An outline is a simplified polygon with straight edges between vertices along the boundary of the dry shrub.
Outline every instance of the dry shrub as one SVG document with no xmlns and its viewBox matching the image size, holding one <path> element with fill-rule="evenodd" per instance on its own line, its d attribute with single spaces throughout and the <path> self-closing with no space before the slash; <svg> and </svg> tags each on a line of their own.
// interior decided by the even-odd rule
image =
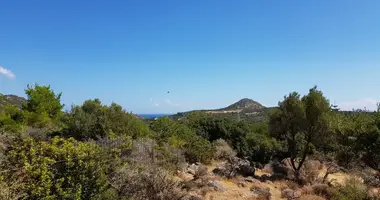
<svg viewBox="0 0 380 200">
<path fill-rule="evenodd" d="M 3 180 L 0 180 L 0 200 L 15 200 L 22 199 L 25 195 L 22 189 L 22 187 L 23 187 L 21 183 L 17 182 L 8 183 Z"/>
<path fill-rule="evenodd" d="M 206 166 L 202 165 L 199 165 L 196 171 L 195 170 L 194 179 L 197 179 L 202 178 L 202 177 L 207 175 L 208 174 L 208 170 Z"/>
<path fill-rule="evenodd" d="M 330 190 L 332 200 L 343 200 L 341 199 L 348 200 L 366 200 L 371 199 L 368 193 L 368 187 L 357 179 L 353 178 L 347 180 L 344 186 L 340 187 L 336 189 Z"/>
<path fill-rule="evenodd" d="M 203 187 L 200 192 L 200 193 L 202 196 L 206 196 L 207 194 L 208 193 L 214 191 L 215 191 L 214 188 L 206 186 L 207 187 Z"/>
<path fill-rule="evenodd" d="M 185 158 L 182 151 L 178 149 L 174 148 L 167 144 L 159 145 L 154 140 L 150 139 L 140 139 L 132 141 L 132 147 L 128 156 L 127 161 L 133 164 L 138 165 L 142 165 L 147 166 L 156 165 L 166 169 L 170 171 L 183 170 L 186 165 Z"/>
<path fill-rule="evenodd" d="M 273 182 L 274 185 L 281 190 L 288 188 L 289 188 L 288 183 L 290 181 L 282 180 L 277 180 Z"/>
<path fill-rule="evenodd" d="M 160 168 L 153 167 L 141 168 L 135 168 L 125 167 L 115 175 L 111 181 L 111 185 L 118 191 L 118 193 L 127 198 L 131 198 L 135 200 L 179 200 L 183 198 L 185 194 L 181 189 L 178 182 L 174 181 L 170 176 L 167 171 Z"/>
<path fill-rule="evenodd" d="M 230 157 L 228 160 L 221 165 L 217 166 L 212 172 L 217 175 L 222 177 L 231 178 L 235 177 L 239 175 L 246 177 L 255 175 L 255 169 L 253 165 L 248 160 L 237 158 L 239 157 Z"/>
<path fill-rule="evenodd" d="M 380 188 L 380 173 L 375 170 L 368 168 L 366 168 L 357 173 L 359 177 L 360 176 L 363 179 L 365 184 L 371 186 L 371 187 Z"/>
<path fill-rule="evenodd" d="M 198 183 L 191 180 L 189 181 L 183 181 L 181 184 L 183 189 L 185 189 L 187 191 L 193 191 L 199 188 L 199 187 Z"/>
<path fill-rule="evenodd" d="M 255 186 L 252 186 L 250 190 L 252 190 L 250 191 L 257 195 L 256 199 L 263 200 L 269 200 L 271 199 L 271 195 L 270 190 L 269 188 L 263 188 L 259 186 L 253 185 Z"/>
<path fill-rule="evenodd" d="M 311 160 L 307 160 L 302 167 L 301 172 L 301 176 L 305 183 L 312 184 L 316 182 L 318 178 L 320 170 L 324 167 L 323 166 L 319 161 Z"/>
<path fill-rule="evenodd" d="M 370 190 L 369 188 L 368 195 L 371 199 L 374 199 L 379 200 L 380 198 L 380 188 L 371 188 Z"/>
<path fill-rule="evenodd" d="M 302 187 L 301 192 L 302 190 L 302 195 L 313 195 L 314 194 L 312 186 L 308 186 L 310 185 Z"/>
<path fill-rule="evenodd" d="M 307 195 L 303 196 L 299 199 L 302 200 L 325 200 L 325 198 L 319 196 L 313 195 Z"/>
<path fill-rule="evenodd" d="M 329 191 L 329 186 L 325 184 L 315 184 L 311 186 L 313 193 L 313 194 L 326 197 L 330 196 Z"/>
<path fill-rule="evenodd" d="M 213 146 L 214 145 L 216 151 L 215 156 L 216 159 L 225 160 L 230 158 L 236 156 L 236 153 L 226 141 L 222 139 L 218 139 L 213 142 Z"/>
<path fill-rule="evenodd" d="M 331 198 L 332 194 L 331 195 L 332 189 L 326 184 L 316 184 L 312 185 L 304 186 L 302 189 L 302 194 L 305 195 L 315 195 L 323 197 L 327 199 Z"/>
<path fill-rule="evenodd" d="M 299 189 L 299 186 L 296 182 L 292 181 L 286 181 L 286 183 L 288 187 L 289 188 L 293 190 L 295 190 Z"/>
</svg>

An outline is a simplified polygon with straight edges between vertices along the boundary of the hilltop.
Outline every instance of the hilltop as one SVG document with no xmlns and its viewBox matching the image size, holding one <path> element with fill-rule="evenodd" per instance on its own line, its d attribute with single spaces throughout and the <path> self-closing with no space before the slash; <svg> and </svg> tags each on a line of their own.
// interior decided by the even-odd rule
<svg viewBox="0 0 380 200">
<path fill-rule="evenodd" d="M 244 98 L 224 108 L 219 109 L 215 110 L 210 110 L 215 112 L 219 111 L 226 112 L 230 112 L 255 111 L 261 110 L 265 108 L 266 107 L 256 101 L 253 100 L 248 98 Z"/>
</svg>

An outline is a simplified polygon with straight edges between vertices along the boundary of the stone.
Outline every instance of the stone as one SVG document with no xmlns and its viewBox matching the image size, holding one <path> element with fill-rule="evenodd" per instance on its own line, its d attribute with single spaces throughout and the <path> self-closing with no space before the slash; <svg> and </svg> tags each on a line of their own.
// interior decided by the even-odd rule
<svg viewBox="0 0 380 200">
<path fill-rule="evenodd" d="M 246 177 L 244 179 L 245 182 L 252 183 L 260 183 L 260 181 L 250 176 Z"/>
<path fill-rule="evenodd" d="M 301 192 L 299 191 L 295 191 L 291 189 L 285 189 L 283 190 L 282 190 L 281 194 L 283 198 L 285 198 L 289 200 L 295 200 L 300 198 L 301 196 Z"/>
<path fill-rule="evenodd" d="M 188 173 L 194 175 L 195 175 L 197 170 L 198 170 L 199 166 L 200 165 L 192 164 L 188 167 L 187 172 Z"/>
<path fill-rule="evenodd" d="M 240 159 L 239 161 L 238 159 L 238 171 L 237 173 L 243 176 L 254 176 L 255 174 L 255 169 L 248 160 L 244 160 Z"/>
<path fill-rule="evenodd" d="M 216 167 L 213 171 L 213 173 L 219 176 L 228 177 L 228 178 L 233 177 L 240 175 L 245 177 L 250 176 L 254 176 L 255 172 L 255 169 L 248 160 L 241 159 L 236 157 L 233 157 L 227 162 L 222 165 Z"/>
<path fill-rule="evenodd" d="M 269 188 L 263 188 L 256 186 L 255 186 L 251 188 L 251 192 L 253 192 L 257 197 L 257 199 L 264 199 L 269 200 L 271 199 L 271 195 L 270 190 Z"/>
<path fill-rule="evenodd" d="M 214 188 L 215 191 L 220 192 L 225 192 L 226 190 L 226 188 L 218 181 L 209 181 L 207 184 L 207 186 Z"/>
<path fill-rule="evenodd" d="M 198 196 L 192 195 L 188 195 L 184 197 L 183 196 L 183 200 L 203 200 L 203 198 Z"/>
<path fill-rule="evenodd" d="M 242 182 L 239 182 L 237 183 L 238 187 L 246 187 L 246 183 L 241 181 Z"/>
</svg>

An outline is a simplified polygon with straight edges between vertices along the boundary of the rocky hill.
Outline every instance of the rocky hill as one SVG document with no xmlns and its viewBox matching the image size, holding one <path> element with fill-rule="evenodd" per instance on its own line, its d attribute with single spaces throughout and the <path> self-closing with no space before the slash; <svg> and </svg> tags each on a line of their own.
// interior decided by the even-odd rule
<svg viewBox="0 0 380 200">
<path fill-rule="evenodd" d="M 181 118 L 192 112 L 205 112 L 205 113 L 213 115 L 217 117 L 227 118 L 235 120 L 244 120 L 257 122 L 262 121 L 266 119 L 269 111 L 269 110 L 273 108 L 268 108 L 264 106 L 256 101 L 246 98 L 244 98 L 226 107 L 218 109 L 208 110 L 198 110 L 185 112 L 176 114 L 176 115 L 171 116 L 172 118 L 177 119 Z"/>
<path fill-rule="evenodd" d="M 220 111 L 230 111 L 234 110 L 236 111 L 240 110 L 240 111 L 245 109 L 254 110 L 259 110 L 265 108 L 264 106 L 257 102 L 251 99 L 245 98 L 244 98 L 234 103 L 227 107 L 220 109 L 217 110 Z"/>
<path fill-rule="evenodd" d="M 6 104 L 12 104 L 16 105 L 20 107 L 22 107 L 22 106 L 26 101 L 27 100 L 23 97 L 21 97 L 14 95 L 4 95 L 0 94 L 0 107 Z"/>
</svg>

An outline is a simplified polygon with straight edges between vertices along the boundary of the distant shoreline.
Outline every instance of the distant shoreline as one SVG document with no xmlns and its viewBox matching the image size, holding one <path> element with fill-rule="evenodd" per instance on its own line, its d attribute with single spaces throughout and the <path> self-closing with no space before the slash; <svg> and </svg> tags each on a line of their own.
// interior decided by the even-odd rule
<svg viewBox="0 0 380 200">
<path fill-rule="evenodd" d="M 148 119 L 152 119 L 171 115 L 173 114 L 137 114 L 137 116 Z"/>
</svg>

